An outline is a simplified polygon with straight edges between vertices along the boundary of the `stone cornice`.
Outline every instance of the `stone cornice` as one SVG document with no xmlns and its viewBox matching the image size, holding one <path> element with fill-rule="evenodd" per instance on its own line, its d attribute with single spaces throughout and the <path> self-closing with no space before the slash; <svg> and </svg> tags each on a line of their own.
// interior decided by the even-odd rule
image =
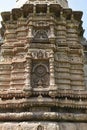
<svg viewBox="0 0 87 130">
<path fill-rule="evenodd" d="M 38 98 L 26 99 L 17 99 L 13 98 L 13 100 L 11 99 L 12 100 L 0 101 L 0 109 L 3 109 L 1 110 L 6 109 L 15 109 L 13 110 L 19 109 L 20 112 L 20 109 L 25 108 L 30 108 L 32 104 L 32 107 L 36 106 L 43 107 L 41 106 L 46 107 L 44 106 L 51 107 L 55 107 L 59 108 L 57 107 L 64 108 L 70 108 L 83 110 L 81 109 L 87 109 L 87 105 L 86 101 L 80 101 L 82 100 L 77 101 L 65 99 L 52 99 L 48 98 L 36 97 Z"/>
<path fill-rule="evenodd" d="M 6 28 L 10 29 L 14 29 L 18 26 L 19 28 L 19 26 L 24 24 L 24 25 L 30 20 L 32 23 L 33 19 L 32 20 L 30 16 L 32 16 L 34 19 L 37 14 L 39 18 L 39 15 L 42 19 L 41 15 L 42 17 L 43 15 L 47 17 L 48 16 L 50 16 L 52 18 L 51 16 L 55 17 L 49 21 L 52 21 L 53 19 L 53 23 L 51 24 L 56 23 L 61 25 L 65 25 L 67 24 L 69 29 L 69 26 L 73 26 L 74 28 L 78 30 L 79 28 L 79 33 L 77 34 L 82 35 L 83 35 L 84 30 L 83 30 L 81 26 L 82 21 L 81 20 L 82 16 L 82 12 L 80 11 L 73 11 L 72 9 L 66 8 L 68 9 L 63 9 L 60 5 L 56 4 L 50 4 L 49 6 L 45 4 L 38 4 L 35 6 L 31 4 L 25 4 L 24 6 L 20 8 L 15 8 L 11 10 L 13 11 L 9 12 L 3 12 L 1 13 L 2 19 L 3 19 L 1 33 L 3 37 L 4 35 L 4 29 Z M 55 18 L 58 18 L 59 19 L 57 23 L 57 20 Z M 49 7 L 49 12 L 48 10 Z"/>
<path fill-rule="evenodd" d="M 79 114 L 67 113 L 63 113 L 49 112 L 40 112 L 42 113 L 38 112 L 37 113 L 35 112 L 31 113 L 33 112 L 23 112 L 21 113 L 0 113 L 0 121 L 9 121 L 7 122 L 12 121 L 34 121 L 32 120 L 36 121 L 34 120 L 38 121 L 42 121 L 40 120 L 45 121 L 49 121 L 47 120 L 52 121 L 64 121 L 79 122 L 87 122 L 87 114 Z"/>
<path fill-rule="evenodd" d="M 39 97 L 41 96 L 36 96 L 35 98 L 31 98 L 30 95 L 31 95 L 30 92 L 13 91 L 5 92 L 5 91 L 1 93 L 0 94 L 0 99 L 1 97 L 0 104 L 0 109 L 4 109 L 9 108 L 7 109 L 15 108 L 13 109 L 20 108 L 18 109 L 23 108 L 31 107 L 31 103 L 33 107 L 34 106 L 43 106 L 54 107 L 52 106 L 59 107 L 64 108 L 64 107 L 68 108 L 79 109 L 87 109 L 87 92 L 82 91 L 84 92 L 83 93 L 80 91 L 73 91 L 73 95 L 71 92 L 70 90 L 70 92 L 66 90 L 63 90 L 65 91 L 61 93 L 61 91 L 58 92 L 55 98 L 48 98 L 48 94 L 50 94 L 46 92 L 46 93 L 42 91 L 42 92 L 40 91 L 36 92 L 36 95 L 40 94 L 39 93 L 43 96 Z M 43 97 L 45 94 L 45 98 Z M 34 94 L 35 96 L 35 91 Z"/>
<path fill-rule="evenodd" d="M 25 18 L 26 16 L 27 18 L 28 14 L 34 13 L 33 12 L 34 5 L 30 4 L 27 4 L 25 5 L 21 8 L 16 8 L 11 11 L 13 12 L 3 12 L 1 13 L 3 20 L 3 21 L 7 21 L 11 19 L 12 17 L 12 20 L 16 20 L 20 18 L 20 17 L 24 17 L 23 14 L 25 13 L 26 14 Z M 58 18 L 58 15 L 62 10 L 65 16 L 67 20 L 68 18 L 68 20 L 71 19 L 71 15 L 73 14 L 73 18 L 78 21 L 80 21 L 82 17 L 82 12 L 80 11 L 72 11 L 72 9 L 65 9 L 61 8 L 61 6 L 57 4 L 51 4 L 49 5 L 50 11 L 50 13 L 56 13 L 56 14 Z M 44 9 L 48 6 L 45 4 L 37 4 L 36 7 L 36 11 L 38 9 L 39 12 L 36 13 L 40 13 L 40 12 L 42 8 L 42 13 L 46 13 L 46 10 L 48 9 Z"/>
<path fill-rule="evenodd" d="M 84 99 L 82 100 L 87 99 L 87 91 L 83 90 L 76 90 L 62 89 L 58 89 L 57 92 L 56 97 L 61 97 L 59 98 L 65 97 L 69 97 L 75 99 Z M 26 98 L 27 97 L 29 92 L 28 91 L 26 92 L 22 90 L 17 90 L 13 88 L 14 89 L 2 90 L 0 92 L 0 98 L 4 99 L 8 99 L 7 100 L 14 97 L 17 98 Z M 43 89 L 34 89 L 34 93 L 32 90 L 31 92 L 32 94 L 36 94 L 36 96 L 39 92 L 43 95 L 46 95 L 44 94 L 49 95 L 50 88 L 49 90 L 49 88 L 45 89 L 41 88 Z"/>
</svg>

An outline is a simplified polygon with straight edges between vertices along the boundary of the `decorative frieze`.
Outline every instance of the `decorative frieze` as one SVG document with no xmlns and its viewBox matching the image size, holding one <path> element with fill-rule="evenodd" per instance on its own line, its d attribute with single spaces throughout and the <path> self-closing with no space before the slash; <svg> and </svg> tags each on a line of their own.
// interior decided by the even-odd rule
<svg viewBox="0 0 87 130">
<path fill-rule="evenodd" d="M 50 52 L 49 51 L 51 50 L 48 51 L 40 49 L 38 50 L 39 49 L 36 50 L 32 51 L 34 50 L 31 51 L 32 59 L 49 59 L 49 56 Z"/>
</svg>

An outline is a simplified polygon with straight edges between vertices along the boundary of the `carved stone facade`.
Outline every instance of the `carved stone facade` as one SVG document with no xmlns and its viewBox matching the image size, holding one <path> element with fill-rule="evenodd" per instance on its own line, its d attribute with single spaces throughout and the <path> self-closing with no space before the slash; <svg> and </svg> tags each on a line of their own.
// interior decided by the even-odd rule
<svg viewBox="0 0 87 130">
<path fill-rule="evenodd" d="M 45 4 L 40 2 L 40 4 L 32 2 L 25 4 L 20 8 L 14 9 L 10 12 L 3 12 L 2 15 L 3 20 L 2 22 L 1 35 L 3 40 L 1 40 L 0 53 L 0 130 L 36 130 L 87 130 L 87 88 L 85 84 L 84 71 L 84 57 L 83 52 L 85 47 L 81 43 L 81 38 L 83 38 L 83 31 L 81 18 L 82 16 L 82 12 L 74 11 L 66 6 L 68 8 L 64 8 L 60 3 L 57 3 L 61 1 L 56 0 L 56 4 L 52 2 L 47 3 L 44 0 Z M 61 2 L 66 2 L 65 0 L 63 1 Z"/>
</svg>

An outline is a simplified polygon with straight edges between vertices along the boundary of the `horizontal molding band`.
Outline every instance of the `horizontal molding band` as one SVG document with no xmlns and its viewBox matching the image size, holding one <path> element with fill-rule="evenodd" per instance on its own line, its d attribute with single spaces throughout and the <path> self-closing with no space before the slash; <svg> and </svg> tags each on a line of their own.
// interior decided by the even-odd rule
<svg viewBox="0 0 87 130">
<path fill-rule="evenodd" d="M 32 120 L 36 121 L 34 120 L 39 121 L 37 120 L 42 121 L 65 121 L 80 122 L 87 122 L 87 114 L 78 114 L 66 113 L 62 113 L 48 112 L 40 112 L 42 113 L 38 112 L 32 112 L 34 113 L 30 112 L 24 112 L 22 113 L 0 113 L 0 121 L 7 121 L 5 122 L 13 121 L 11 122 L 16 121 L 32 121 Z"/>
</svg>

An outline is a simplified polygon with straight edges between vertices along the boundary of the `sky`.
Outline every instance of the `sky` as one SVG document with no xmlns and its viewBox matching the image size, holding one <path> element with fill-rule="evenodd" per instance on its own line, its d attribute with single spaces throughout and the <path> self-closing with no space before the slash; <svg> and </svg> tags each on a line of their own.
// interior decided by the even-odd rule
<svg viewBox="0 0 87 130">
<path fill-rule="evenodd" d="M 83 23 L 83 27 L 85 31 L 84 36 L 87 40 L 87 0 L 68 0 L 69 6 L 71 8 L 74 10 L 83 11 L 83 15 L 82 19 L 84 22 Z M 0 0 L 0 12 L 6 11 L 10 11 L 11 9 L 16 7 L 16 0 Z M 1 17 L 0 19 L 1 21 Z"/>
</svg>

